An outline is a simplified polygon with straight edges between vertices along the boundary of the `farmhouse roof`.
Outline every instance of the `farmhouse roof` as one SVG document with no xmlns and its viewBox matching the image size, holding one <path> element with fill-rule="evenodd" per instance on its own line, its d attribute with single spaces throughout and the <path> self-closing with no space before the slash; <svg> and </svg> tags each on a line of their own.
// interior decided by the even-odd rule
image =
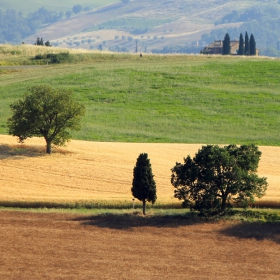
<svg viewBox="0 0 280 280">
<path fill-rule="evenodd" d="M 222 54 L 223 50 L 223 40 L 215 40 L 215 41 L 205 47 L 203 51 L 208 53 L 211 54 Z M 239 47 L 239 41 L 235 39 L 236 40 L 230 41 L 231 53 L 234 54 L 236 53 L 236 51 Z"/>
</svg>

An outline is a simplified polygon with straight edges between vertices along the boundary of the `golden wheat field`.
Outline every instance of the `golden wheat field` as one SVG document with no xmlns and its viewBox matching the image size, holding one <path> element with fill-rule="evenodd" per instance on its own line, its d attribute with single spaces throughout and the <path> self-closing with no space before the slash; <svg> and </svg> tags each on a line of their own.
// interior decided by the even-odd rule
<svg viewBox="0 0 280 280">
<path fill-rule="evenodd" d="M 133 170 L 139 153 L 148 153 L 157 186 L 158 203 L 175 203 L 179 201 L 173 197 L 173 188 L 170 183 L 171 169 L 177 161 L 181 163 L 186 155 L 194 155 L 201 146 L 197 144 L 162 144 L 140 143 L 103 143 L 72 140 L 65 148 L 54 149 L 52 155 L 45 155 L 45 144 L 43 139 L 37 138 L 28 139 L 24 145 L 18 144 L 15 137 L 0 134 L 0 168 L 1 172 L 0 195 L 0 201 L 31 201 L 68 202 L 96 200 L 107 201 L 129 202 L 132 198 L 131 191 L 131 186 L 133 175 Z M 269 185 L 266 195 L 261 200 L 280 201 L 280 147 L 258 147 L 263 152 L 259 166 L 258 175 L 267 177 Z"/>
</svg>

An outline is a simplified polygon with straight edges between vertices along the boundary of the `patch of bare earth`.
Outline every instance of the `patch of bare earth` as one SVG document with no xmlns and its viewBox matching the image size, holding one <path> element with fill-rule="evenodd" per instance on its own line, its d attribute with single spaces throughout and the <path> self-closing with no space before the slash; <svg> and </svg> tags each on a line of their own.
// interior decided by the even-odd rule
<svg viewBox="0 0 280 280">
<path fill-rule="evenodd" d="M 230 222 L 208 223 L 194 223 L 190 221 L 177 218 L 130 216 L 96 216 L 91 217 L 66 214 L 53 214 L 4 211 L 0 211 L 0 249 L 1 253 L 0 264 L 0 279 L 7 279 L 223 279 L 275 279 L 279 279 L 280 273 L 280 224 L 237 223 Z"/>
<path fill-rule="evenodd" d="M 157 185 L 158 202 L 178 203 L 178 200 L 173 197 L 174 190 L 170 182 L 171 168 L 175 165 L 176 161 L 183 162 L 183 158 L 189 154 L 193 156 L 202 145 L 196 144 L 177 144 L 109 143 L 78 141 L 71 141 L 65 148 L 55 149 L 52 155 L 45 155 L 45 144 L 42 139 L 34 138 L 28 140 L 24 146 L 17 144 L 15 137 L 0 135 L 0 201 L 37 201 L 68 202 L 86 200 L 113 200 L 123 202 L 131 201 L 131 187 L 133 175 L 133 168 L 140 153 L 148 153 Z M 259 167 L 259 175 L 267 177 L 269 185 L 267 194 L 262 200 L 280 201 L 280 191 L 279 187 L 280 177 L 280 147 L 260 147 L 262 155 Z"/>
</svg>

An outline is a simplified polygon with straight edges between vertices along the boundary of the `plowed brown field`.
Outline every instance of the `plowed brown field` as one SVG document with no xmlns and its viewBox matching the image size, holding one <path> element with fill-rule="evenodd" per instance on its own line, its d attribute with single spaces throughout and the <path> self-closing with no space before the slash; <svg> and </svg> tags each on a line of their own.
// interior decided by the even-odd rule
<svg viewBox="0 0 280 280">
<path fill-rule="evenodd" d="M 85 200 L 102 200 L 131 201 L 131 186 L 133 171 L 138 155 L 143 152 L 148 153 L 157 185 L 158 202 L 178 202 L 173 197 L 173 188 L 170 183 L 171 169 L 177 161 L 181 163 L 188 154 L 194 155 L 201 146 L 197 144 L 155 144 L 123 143 L 108 143 L 77 141 L 71 141 L 65 148 L 57 150 L 51 155 L 45 155 L 44 150 L 45 144 L 42 139 L 34 138 L 26 141 L 24 148 L 16 142 L 16 138 L 10 136 L 0 135 L 0 201 L 46 201 L 57 202 Z M 267 193 L 263 200 L 280 201 L 280 147 L 259 147 L 262 152 L 262 156 L 259 166 L 259 175 L 267 177 L 269 185 Z"/>
<path fill-rule="evenodd" d="M 125 216 L 100 216 L 90 217 L 67 214 L 16 212 L 0 211 L 0 279 L 113 279 L 189 279 L 254 280 L 259 279 L 276 280 L 280 279 L 280 224 L 223 222 L 215 223 L 195 223 L 177 218 L 167 218 L 134 216 L 133 218 Z"/>
</svg>

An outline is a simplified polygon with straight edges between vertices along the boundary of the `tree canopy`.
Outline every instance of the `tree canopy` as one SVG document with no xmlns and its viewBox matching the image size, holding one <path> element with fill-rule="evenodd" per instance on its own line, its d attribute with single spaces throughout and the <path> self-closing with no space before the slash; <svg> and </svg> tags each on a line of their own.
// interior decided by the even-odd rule
<svg viewBox="0 0 280 280">
<path fill-rule="evenodd" d="M 30 94 L 10 105 L 11 109 L 13 113 L 12 117 L 8 119 L 9 134 L 18 137 L 19 142 L 23 143 L 28 138 L 35 136 L 44 137 L 47 147 L 46 152 L 50 154 L 52 144 L 59 146 L 64 145 L 71 137 L 69 130 L 79 130 L 80 128 L 81 117 L 83 116 L 85 111 L 84 106 L 73 100 L 72 93 L 67 90 L 61 89 L 55 89 L 47 85 L 40 85 L 29 88 Z"/>
<path fill-rule="evenodd" d="M 132 186 L 131 190 L 134 197 L 143 202 L 143 213 L 145 216 L 146 212 L 146 201 L 153 203 L 151 204 L 155 203 L 156 199 L 157 199 L 156 192 L 156 184 L 154 180 L 154 175 L 152 174 L 152 170 L 151 166 L 150 161 L 148 158 L 148 154 L 144 153 L 141 153 L 137 159 L 136 166 L 134 167 L 133 174 L 133 179 Z"/>
<path fill-rule="evenodd" d="M 245 37 L 245 47 L 244 54 L 246 55 L 250 55 L 250 46 L 249 37 L 247 32 L 246 30 Z"/>
<path fill-rule="evenodd" d="M 226 33 L 226 34 L 223 41 L 223 55 L 229 55 L 231 52 L 230 37 L 228 33 Z"/>
<path fill-rule="evenodd" d="M 74 5 L 72 9 L 72 10 L 74 14 L 78 14 L 82 12 L 83 8 L 82 5 L 78 4 L 79 5 Z"/>
<path fill-rule="evenodd" d="M 256 42 L 253 34 L 251 34 L 250 37 L 249 41 L 250 55 L 256 55 Z"/>
<path fill-rule="evenodd" d="M 183 201 L 183 204 L 193 210 L 197 210 L 206 215 L 219 213 L 220 214 L 224 213 L 235 203 L 246 208 L 249 202 L 253 202 L 255 197 L 261 198 L 265 193 L 267 186 L 266 178 L 260 178 L 256 175 L 257 169 L 261 154 L 256 145 L 250 145 L 243 145 L 239 147 L 232 145 L 221 147 L 214 145 L 203 146 L 192 159 L 190 156 L 184 159 L 184 163 L 177 163 L 172 169 L 171 183 L 175 188 L 175 197 Z"/>
<path fill-rule="evenodd" d="M 240 32 L 239 43 L 238 55 L 244 55 L 244 40 L 242 32 L 241 34 Z"/>
</svg>

